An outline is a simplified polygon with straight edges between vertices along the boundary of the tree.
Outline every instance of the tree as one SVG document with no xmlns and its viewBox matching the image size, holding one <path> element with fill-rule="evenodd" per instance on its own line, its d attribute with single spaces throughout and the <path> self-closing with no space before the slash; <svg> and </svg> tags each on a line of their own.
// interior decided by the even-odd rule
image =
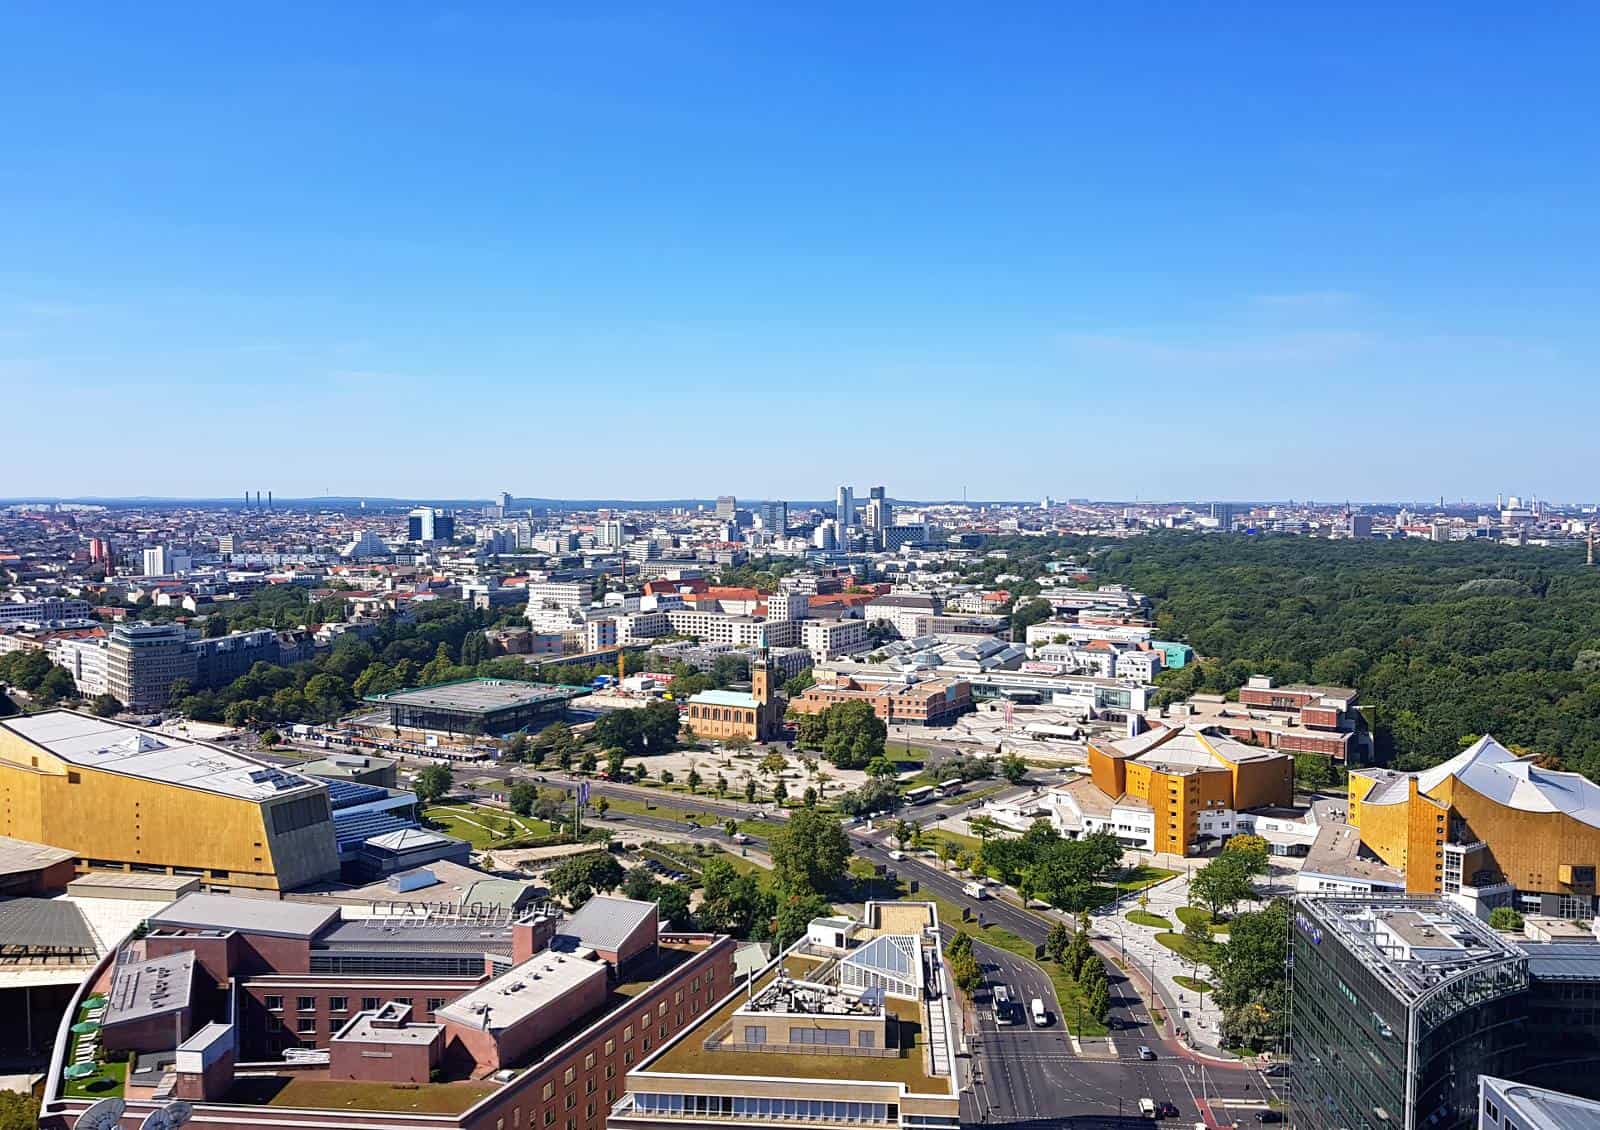
<svg viewBox="0 0 1600 1130">
<path fill-rule="evenodd" d="M 759 764 L 759 770 L 775 778 L 781 777 L 787 766 L 787 760 L 780 751 L 774 749 L 769 751 Z"/>
<path fill-rule="evenodd" d="M 1045 944 L 1048 956 L 1059 964 L 1066 959 L 1072 940 L 1072 935 L 1063 922 L 1056 921 L 1052 926 L 1047 936 Z"/>
<path fill-rule="evenodd" d="M 282 741 L 281 736 L 276 729 L 269 728 L 262 733 L 260 739 L 260 745 L 270 748 L 277 745 Z"/>
<path fill-rule="evenodd" d="M 1224 852 L 1196 872 L 1190 883 L 1190 897 L 1210 910 L 1212 922 L 1220 921 L 1222 912 L 1236 906 L 1240 902 L 1253 898 L 1255 893 L 1251 878 L 1265 868 L 1264 859 L 1249 851 Z"/>
<path fill-rule="evenodd" d="M 811 921 L 819 917 L 826 917 L 832 913 L 832 907 L 822 895 L 812 890 L 794 891 L 785 889 L 778 897 L 773 934 L 774 947 L 781 950 L 805 935 Z"/>
<path fill-rule="evenodd" d="M 658 889 L 660 885 L 652 873 L 645 867 L 641 865 L 629 869 L 624 876 L 621 892 L 625 898 L 640 901 L 654 901 Z"/>
<path fill-rule="evenodd" d="M 1236 835 L 1230 838 L 1224 848 L 1224 853 L 1255 857 L 1250 866 L 1251 874 L 1262 874 L 1267 870 L 1270 846 L 1265 838 L 1259 835 L 1246 833 Z"/>
<path fill-rule="evenodd" d="M 1262 911 L 1237 915 L 1232 921 L 1228 943 L 1218 947 L 1210 963 L 1215 983 L 1215 1000 L 1223 1010 L 1223 1035 L 1226 1042 L 1256 1050 L 1275 1045 L 1286 1029 L 1288 997 L 1286 973 L 1289 904 L 1285 899 L 1275 899 Z"/>
<path fill-rule="evenodd" d="M 802 797 L 802 803 L 805 808 L 815 808 L 819 800 L 819 796 L 817 788 L 813 786 L 808 786 L 804 791 Z"/>
<path fill-rule="evenodd" d="M 840 811 L 849 816 L 862 816 L 877 812 L 894 812 L 903 805 L 904 799 L 893 782 L 886 779 L 873 779 L 839 797 L 838 804 Z"/>
<path fill-rule="evenodd" d="M 642 709 L 628 709 L 609 712 L 597 719 L 591 729 L 591 736 L 600 746 L 622 748 L 627 754 L 638 755 L 644 750 L 642 723 Z"/>
<path fill-rule="evenodd" d="M 677 743 L 680 731 L 680 715 L 676 704 L 659 699 L 645 706 L 640 713 L 640 730 L 645 749 L 653 754 L 670 751 Z"/>
<path fill-rule="evenodd" d="M 740 938 L 764 933 L 774 913 L 773 896 L 763 889 L 754 874 L 737 872 L 725 858 L 716 857 L 707 861 L 702 870 L 702 901 L 698 915 L 702 928 L 719 933 L 729 933 Z"/>
<path fill-rule="evenodd" d="M 782 807 L 788 799 L 788 789 L 786 783 L 780 778 L 775 783 L 772 790 L 773 797 L 776 804 Z"/>
<path fill-rule="evenodd" d="M 598 817 L 604 818 L 610 806 L 609 800 L 605 796 L 600 795 L 591 803 Z"/>
<path fill-rule="evenodd" d="M 866 771 L 871 778 L 890 778 L 897 775 L 898 770 L 894 762 L 883 754 L 874 758 L 866 767 Z"/>
<path fill-rule="evenodd" d="M 1026 778 L 1028 770 L 1027 764 L 1021 757 L 1011 753 L 1001 761 L 1000 767 L 1002 776 L 1013 785 L 1018 784 Z"/>
<path fill-rule="evenodd" d="M 689 910 L 691 890 L 680 882 L 660 885 L 656 895 L 659 921 L 664 924 L 670 923 L 680 928 L 694 925 Z"/>
<path fill-rule="evenodd" d="M 691 764 L 685 778 L 685 782 L 691 794 L 696 793 L 702 781 L 702 779 L 696 767 Z"/>
<path fill-rule="evenodd" d="M 23 1091 L 0 1091 L 0 1130 L 33 1130 L 38 1125 L 39 1101 L 30 1094 Z"/>
<path fill-rule="evenodd" d="M 862 701 L 854 700 L 832 705 L 821 714 L 827 730 L 821 744 L 822 754 L 837 767 L 847 769 L 864 769 L 876 758 L 884 755 L 887 730 L 885 723 L 877 717 L 871 705 Z"/>
<path fill-rule="evenodd" d="M 746 779 L 744 794 L 747 803 L 755 803 L 757 792 L 757 787 L 754 778 L 751 777 Z"/>
<path fill-rule="evenodd" d="M 1493 929 L 1501 931 L 1519 931 L 1523 929 L 1524 923 L 1523 916 L 1511 907 L 1502 906 L 1494 908 L 1490 913 L 1488 923 Z"/>
<path fill-rule="evenodd" d="M 559 897 L 568 898 L 581 890 L 606 892 L 615 889 L 625 880 L 624 870 L 614 857 L 605 852 L 593 852 L 568 859 L 551 870 L 548 881 L 551 893 Z"/>
<path fill-rule="evenodd" d="M 490 658 L 490 651 L 486 635 L 481 631 L 472 631 L 467 634 L 461 643 L 460 658 L 461 664 L 467 666 L 474 666 Z"/>
<path fill-rule="evenodd" d="M 124 705 L 113 695 L 109 693 L 103 693 L 95 696 L 90 705 L 91 712 L 98 717 L 109 718 L 121 713 Z"/>
<path fill-rule="evenodd" d="M 519 731 L 507 742 L 502 755 L 504 760 L 511 762 L 522 762 L 528 757 L 530 744 L 525 733 Z"/>
<path fill-rule="evenodd" d="M 984 981 L 981 969 L 973 953 L 969 951 L 953 956 L 950 961 L 951 972 L 958 986 L 969 995 L 977 991 L 982 985 Z"/>
<path fill-rule="evenodd" d="M 909 843 L 916 827 L 911 821 L 901 819 L 894 824 L 893 836 L 902 851 Z"/>
<path fill-rule="evenodd" d="M 585 748 L 582 753 L 579 764 L 580 772 L 592 775 L 596 771 L 598 764 L 598 758 L 596 753 L 593 749 Z"/>
<path fill-rule="evenodd" d="M 787 680 L 783 685 L 782 692 L 786 698 L 792 700 L 800 696 L 816 682 L 811 668 L 808 668 Z"/>
<path fill-rule="evenodd" d="M 453 770 L 448 764 L 430 765 L 419 771 L 413 781 L 413 790 L 418 797 L 419 802 L 425 806 L 430 805 L 447 795 L 454 783 Z"/>
<path fill-rule="evenodd" d="M 775 884 L 786 892 L 804 891 L 819 892 L 826 890 L 843 877 L 851 851 L 849 840 L 839 822 L 813 808 L 801 808 L 770 839 L 769 852 L 773 861 Z"/>
<path fill-rule="evenodd" d="M 1294 778 L 1297 789 L 1309 793 L 1319 792 L 1328 788 L 1334 783 L 1334 774 L 1328 758 L 1319 754 L 1302 753 L 1294 756 Z"/>
<path fill-rule="evenodd" d="M 537 798 L 538 790 L 533 784 L 525 781 L 519 781 L 513 785 L 508 794 L 508 803 L 513 812 L 522 816 L 530 816 Z"/>
</svg>

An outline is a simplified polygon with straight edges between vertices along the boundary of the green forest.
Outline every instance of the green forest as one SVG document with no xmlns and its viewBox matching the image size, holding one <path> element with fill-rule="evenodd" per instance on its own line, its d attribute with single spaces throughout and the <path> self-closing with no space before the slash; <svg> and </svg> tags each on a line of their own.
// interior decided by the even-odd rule
<svg viewBox="0 0 1600 1130">
<path fill-rule="evenodd" d="M 1600 570 L 1585 566 L 1582 551 L 1502 546 L 1483 542 L 1359 541 L 1303 538 L 1156 534 L 1117 542 L 1084 538 L 1005 538 L 990 545 L 1010 550 L 1009 571 L 1033 578 L 1051 557 L 1092 555 L 1096 583 L 1125 583 L 1152 597 L 1158 637 L 1191 643 L 1204 661 L 1159 677 L 1164 702 L 1196 692 L 1232 692 L 1251 674 L 1358 688 L 1384 755 L 1404 769 L 1436 764 L 1482 733 L 1600 780 Z"/>
</svg>

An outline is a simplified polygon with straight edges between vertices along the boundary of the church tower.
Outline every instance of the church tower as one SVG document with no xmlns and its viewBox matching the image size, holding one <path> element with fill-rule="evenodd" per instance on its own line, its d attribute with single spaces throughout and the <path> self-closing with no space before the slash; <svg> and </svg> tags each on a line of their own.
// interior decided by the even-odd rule
<svg viewBox="0 0 1600 1130">
<path fill-rule="evenodd" d="M 757 703 L 766 706 L 772 699 L 771 677 L 766 649 L 761 649 L 753 659 L 751 664 L 752 694 Z"/>
</svg>

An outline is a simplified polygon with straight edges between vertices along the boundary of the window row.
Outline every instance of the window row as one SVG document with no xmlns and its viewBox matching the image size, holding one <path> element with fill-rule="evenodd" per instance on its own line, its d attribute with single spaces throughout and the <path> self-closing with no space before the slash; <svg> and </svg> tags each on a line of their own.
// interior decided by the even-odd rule
<svg viewBox="0 0 1600 1130">
<path fill-rule="evenodd" d="M 816 1100 L 640 1093 L 633 1096 L 636 1110 L 642 1114 L 693 1117 L 716 1116 L 765 1120 L 880 1124 L 899 1122 L 898 1104 L 871 1103 Z"/>
</svg>

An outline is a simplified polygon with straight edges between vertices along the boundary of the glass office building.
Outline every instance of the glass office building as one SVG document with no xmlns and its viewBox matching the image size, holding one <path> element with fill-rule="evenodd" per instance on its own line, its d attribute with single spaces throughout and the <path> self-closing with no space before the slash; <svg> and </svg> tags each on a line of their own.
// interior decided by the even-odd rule
<svg viewBox="0 0 1600 1130">
<path fill-rule="evenodd" d="M 1291 915 L 1291 1096 L 1294 1126 L 1316 1130 L 1465 1130 L 1476 1125 L 1479 1075 L 1514 1075 L 1522 1061 L 1530 983 L 1527 957 L 1470 914 L 1432 898 L 1307 896 L 1297 899 Z"/>
</svg>

